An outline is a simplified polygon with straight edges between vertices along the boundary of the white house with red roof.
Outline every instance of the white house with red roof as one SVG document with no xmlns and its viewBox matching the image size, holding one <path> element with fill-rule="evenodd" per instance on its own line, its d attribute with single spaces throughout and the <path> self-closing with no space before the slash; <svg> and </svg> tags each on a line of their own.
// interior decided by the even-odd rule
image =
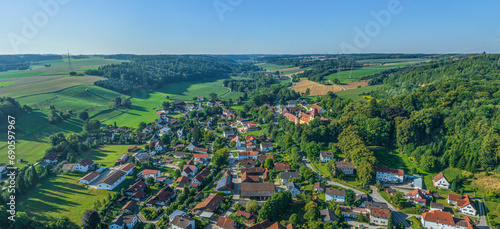
<svg viewBox="0 0 500 229">
<path fill-rule="evenodd" d="M 321 114 L 327 111 L 322 107 L 317 105 L 318 104 L 314 104 L 307 110 L 310 112 L 314 112 L 314 110 L 317 110 L 319 114 Z"/>
<path fill-rule="evenodd" d="M 159 177 L 161 177 L 160 171 L 158 170 L 157 170 L 146 169 L 142 171 L 141 174 L 144 179 L 148 179 L 146 178 L 151 177 L 155 178 L 155 180 Z"/>
<path fill-rule="evenodd" d="M 198 164 L 203 164 L 207 163 L 208 159 L 208 154 L 206 153 L 196 153 L 198 154 L 193 154 L 193 158 L 195 163 Z"/>
<path fill-rule="evenodd" d="M 378 183 L 378 181 L 385 182 L 398 183 L 402 183 L 404 180 L 404 171 L 400 169 L 388 168 L 390 167 L 384 166 L 378 166 L 377 170 L 376 171 L 376 179 Z"/>
<path fill-rule="evenodd" d="M 81 160 L 75 165 L 74 170 L 76 170 L 82 172 L 87 172 L 93 168 L 95 164 L 95 162 L 88 158 L 85 158 Z"/>
<path fill-rule="evenodd" d="M 89 184 L 95 180 L 100 176 L 100 173 L 96 172 L 97 171 L 93 171 L 89 173 L 83 177 L 79 180 L 79 183 Z"/>
<path fill-rule="evenodd" d="M 164 145 L 162 141 L 159 141 L 155 143 L 155 150 L 158 151 L 162 151 L 164 147 Z"/>
<path fill-rule="evenodd" d="M 422 213 L 421 223 L 423 228 L 434 229 L 471 229 L 475 228 L 472 222 L 468 217 L 460 218 L 453 217 L 451 213 L 447 212 L 439 211 L 438 210 Z"/>
<path fill-rule="evenodd" d="M 433 181 L 434 187 L 444 189 L 449 189 L 450 185 L 450 184 L 442 172 L 440 173 L 434 177 L 433 176 Z"/>
<path fill-rule="evenodd" d="M 134 163 L 128 163 L 124 165 L 119 168 L 119 170 L 120 170 L 126 173 L 126 175 L 128 175 L 132 174 L 135 170 L 136 167 Z"/>
<path fill-rule="evenodd" d="M 454 204 L 457 209 L 458 209 L 460 213 L 465 214 L 472 215 L 476 215 L 477 211 L 473 201 L 471 199 L 467 194 L 463 196 L 461 195 L 453 194 L 449 193 L 451 194 L 448 194 L 448 198 L 447 202 L 450 204 Z"/>
</svg>

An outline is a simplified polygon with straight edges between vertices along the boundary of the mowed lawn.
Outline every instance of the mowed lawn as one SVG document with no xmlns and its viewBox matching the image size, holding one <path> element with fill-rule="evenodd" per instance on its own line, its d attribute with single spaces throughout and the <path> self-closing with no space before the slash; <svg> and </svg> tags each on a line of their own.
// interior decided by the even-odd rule
<svg viewBox="0 0 500 229">
<path fill-rule="evenodd" d="M 67 217 L 73 222 L 80 225 L 82 214 L 88 209 L 92 209 L 95 201 L 107 198 L 108 194 L 113 192 L 103 190 L 89 189 L 84 188 L 82 184 L 78 183 L 79 179 L 86 174 L 59 174 L 56 177 L 43 181 L 33 193 L 29 193 L 18 200 L 18 205 L 16 210 L 24 212 L 34 218 L 45 219 Z"/>
</svg>

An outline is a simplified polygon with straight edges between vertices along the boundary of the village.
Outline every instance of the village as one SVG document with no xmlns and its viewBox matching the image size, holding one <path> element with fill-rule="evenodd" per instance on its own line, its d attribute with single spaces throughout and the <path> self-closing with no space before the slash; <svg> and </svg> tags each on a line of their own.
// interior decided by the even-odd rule
<svg viewBox="0 0 500 229">
<path fill-rule="evenodd" d="M 272 106 L 270 101 L 255 110 L 265 109 L 274 115 L 273 120 L 247 120 L 239 116 L 226 102 L 209 100 L 199 95 L 193 103 L 177 100 L 167 108 L 156 110 L 157 119 L 149 123 L 136 134 L 129 133 L 126 127 L 111 127 L 108 137 L 125 139 L 135 137 L 146 142 L 143 146 L 132 145 L 126 154 L 120 156 L 112 167 L 103 167 L 86 157 L 75 163 L 62 164 L 61 171 L 82 174 L 79 183 L 89 189 L 114 191 L 113 203 L 102 203 L 118 209 L 119 214 L 108 212 L 109 229 L 134 228 L 151 224 L 158 228 L 188 229 L 203 228 L 231 229 L 236 228 L 266 229 L 296 228 L 306 219 L 323 224 L 323 228 L 340 228 L 344 227 L 377 228 L 393 225 L 403 228 L 410 228 L 409 221 L 418 221 L 423 228 L 448 228 L 467 229 L 476 227 L 474 222 L 480 210 L 468 195 L 449 193 L 444 204 L 433 201 L 440 196 L 427 188 L 421 177 L 406 174 L 403 170 L 379 165 L 376 169 L 375 185 L 360 189 L 330 179 L 329 175 L 318 170 L 315 164 L 331 165 L 333 171 L 345 177 L 353 177 L 357 170 L 353 162 L 339 157 L 332 151 L 319 151 L 319 161 L 314 163 L 301 152 L 299 158 L 291 159 L 280 150 L 280 146 L 262 128 L 263 124 L 270 123 L 278 124 L 278 119 L 282 117 L 295 124 L 308 124 L 316 118 L 327 124 L 330 120 L 320 116 L 326 110 L 316 104 L 309 105 L 306 100 L 287 101 L 287 106 Z M 202 111 L 211 108 L 214 114 L 202 122 L 198 122 L 194 128 L 186 128 L 179 125 L 179 118 L 189 119 L 191 111 Z M 432 179 L 434 189 L 449 190 L 451 185 L 442 172 Z M 420 214 L 398 212 L 394 200 L 402 201 L 424 212 Z M 55 152 L 46 155 L 37 165 L 58 164 L 61 160 Z M 169 136 L 174 136 L 178 142 L 168 142 Z M 304 214 L 304 219 L 297 219 L 297 214 Z M 315 228 L 314 224 L 310 224 L 309 228 Z"/>
</svg>

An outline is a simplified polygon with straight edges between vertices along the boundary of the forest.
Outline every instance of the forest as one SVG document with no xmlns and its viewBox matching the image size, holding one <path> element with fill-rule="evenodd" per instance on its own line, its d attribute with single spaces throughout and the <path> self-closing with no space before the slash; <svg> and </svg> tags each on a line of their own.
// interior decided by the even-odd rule
<svg viewBox="0 0 500 229">
<path fill-rule="evenodd" d="M 88 70 L 84 73 L 88 75 L 95 75 L 104 77 L 109 79 L 102 81 L 97 81 L 95 85 L 123 93 L 128 93 L 136 88 L 155 89 L 161 87 L 166 84 L 174 82 L 202 80 L 208 78 L 226 77 L 231 73 L 240 71 L 258 70 L 257 66 L 251 66 L 247 64 L 239 64 L 229 59 L 210 56 L 173 56 L 167 55 L 147 56 L 121 55 L 114 58 L 127 59 L 131 62 L 124 62 L 120 64 L 115 64 L 102 66 L 94 70 Z"/>
<path fill-rule="evenodd" d="M 8 97 L 0 97 L 0 119 L 4 120 L 8 120 L 6 117 L 11 116 L 15 118 L 16 116 L 25 112 L 31 112 L 31 108 L 25 105 L 21 106 L 21 104 L 19 104 L 19 102 L 12 98 Z M 5 126 L 9 123 L 5 121 L 0 123 L 0 127 Z"/>
<path fill-rule="evenodd" d="M 31 54 L 27 54 L 25 55 L 0 55 L 0 72 L 4 71 L 13 70 L 25 70 L 29 69 L 32 63 L 33 62 L 37 61 L 54 60 L 58 60 L 62 59 L 62 56 L 58 55 L 43 55 Z"/>
</svg>

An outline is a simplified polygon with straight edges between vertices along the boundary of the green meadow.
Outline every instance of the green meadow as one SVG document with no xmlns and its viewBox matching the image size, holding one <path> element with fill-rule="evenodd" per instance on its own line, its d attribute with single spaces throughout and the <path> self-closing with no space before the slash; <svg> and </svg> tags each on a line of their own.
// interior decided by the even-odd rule
<svg viewBox="0 0 500 229">
<path fill-rule="evenodd" d="M 338 92 L 334 93 L 337 94 L 339 97 L 347 99 L 351 99 L 355 101 L 367 101 L 369 100 L 360 95 L 363 93 L 368 93 L 377 89 L 383 85 L 370 85 L 372 86 L 367 86 L 359 88 L 352 89 Z"/>
</svg>

